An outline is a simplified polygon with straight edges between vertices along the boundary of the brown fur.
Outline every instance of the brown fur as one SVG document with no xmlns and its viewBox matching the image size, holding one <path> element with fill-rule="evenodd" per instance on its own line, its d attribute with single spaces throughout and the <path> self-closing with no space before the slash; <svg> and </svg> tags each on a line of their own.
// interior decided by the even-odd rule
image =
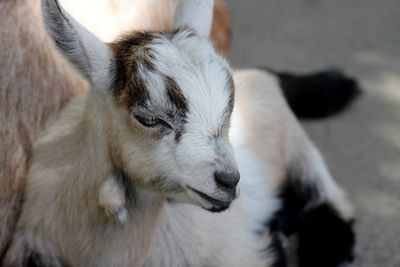
<svg viewBox="0 0 400 267">
<path fill-rule="evenodd" d="M 149 133 L 132 123 L 126 128 L 128 114 L 91 90 L 89 93 L 77 96 L 60 115 L 59 120 L 49 128 L 36 144 L 34 163 L 30 169 L 27 197 L 19 223 L 19 229 L 7 256 L 5 266 L 19 266 L 23 256 L 20 251 L 26 246 L 33 248 L 33 252 L 48 256 L 53 255 L 68 266 L 226 266 L 267 266 L 270 258 L 259 252 L 268 242 L 268 238 L 262 239 L 250 233 L 245 226 L 247 222 L 242 205 L 238 199 L 230 210 L 217 215 L 193 206 L 176 203 L 168 203 L 152 191 L 142 190 L 147 187 L 154 189 L 154 185 L 145 184 L 138 173 L 127 173 L 134 185 L 134 199 L 126 202 L 129 218 L 123 226 L 109 222 L 98 202 L 98 193 L 112 172 L 113 168 L 111 158 L 120 164 L 133 163 L 131 157 L 127 158 L 119 148 L 135 147 L 140 150 L 135 144 L 143 144 L 149 150 L 153 141 L 145 137 Z M 145 156 L 135 158 L 141 166 L 152 160 Z M 45 263 L 52 261 L 45 256 Z M 214 256 L 214 249 L 218 249 L 218 254 Z M 210 240 L 210 236 L 217 237 Z"/>
<path fill-rule="evenodd" d="M 169 97 L 172 103 L 174 103 L 176 107 L 180 110 L 184 112 L 188 111 L 187 101 L 181 90 L 174 79 L 170 77 L 165 77 L 164 80 L 165 86 Z"/>
<path fill-rule="evenodd" d="M 0 258 L 3 253 L 16 222 L 23 194 L 26 174 L 33 142 L 49 120 L 53 118 L 68 100 L 77 92 L 85 90 L 86 84 L 81 77 L 75 74 L 53 48 L 43 28 L 38 0 L 16 0 L 12 1 L 0 0 L 0 156 Z M 159 5 L 159 1 L 141 1 L 113 0 L 96 1 L 96 9 L 92 8 L 94 1 L 63 0 L 63 4 L 85 25 L 104 39 L 110 41 L 119 33 L 130 28 L 164 29 L 170 26 L 176 0 L 162 1 L 163 5 Z M 230 36 L 228 12 L 222 0 L 216 2 L 214 14 L 218 14 L 213 24 L 212 37 L 217 48 L 223 53 L 227 52 Z M 105 19 L 97 14 L 100 9 L 111 19 Z M 96 11 L 96 16 L 87 16 L 89 8 Z M 136 12 L 141 15 L 132 16 Z"/>
<path fill-rule="evenodd" d="M 0 1 L 0 33 L 1 39 L 0 62 L 0 175 L 0 255 L 3 253 L 16 221 L 23 194 L 26 173 L 32 149 L 32 144 L 48 120 L 54 117 L 63 106 L 66 101 L 76 92 L 83 90 L 85 86 L 84 82 L 65 64 L 63 60 L 54 50 L 44 31 L 39 10 L 39 1 L 25 0 L 18 1 Z"/>
<path fill-rule="evenodd" d="M 92 32 L 103 40 L 108 42 L 112 41 L 122 33 L 133 30 L 149 30 L 160 31 L 170 29 L 172 25 L 172 17 L 177 4 L 177 0 L 102 0 L 61 0 L 62 4 L 70 14 L 88 28 Z M 211 40 L 219 52 L 226 55 L 228 53 L 231 34 L 229 13 L 224 0 L 216 0 L 214 7 L 214 15 L 211 33 Z M 92 8 L 95 2 L 96 9 Z"/>
<path fill-rule="evenodd" d="M 115 59 L 116 69 L 113 86 L 114 94 L 117 98 L 119 103 L 130 108 L 132 105 L 144 103 L 149 97 L 143 81 L 138 73 L 140 65 L 144 66 L 147 70 L 152 72 L 156 71 L 154 64 L 151 60 L 152 52 L 149 45 L 158 38 L 174 38 L 174 35 L 183 30 L 191 30 L 184 27 L 172 31 L 156 32 L 134 32 L 130 35 L 126 35 L 118 40 L 110 44 Z M 165 77 L 164 80 L 168 95 L 173 103 L 181 110 L 187 112 L 187 107 L 186 100 L 176 82 L 170 77 Z"/>
<path fill-rule="evenodd" d="M 227 54 L 229 50 L 229 46 L 231 37 L 230 20 L 229 13 L 225 3 L 223 0 L 216 0 L 215 2 L 213 20 L 211 34 L 210 36 L 215 48 L 223 54 Z"/>
<path fill-rule="evenodd" d="M 245 225 L 249 223 L 247 216 L 250 209 L 262 211 L 246 202 L 243 197 L 236 200 L 226 212 L 215 214 L 190 205 L 167 202 L 154 191 L 154 186 L 140 179 L 141 166 L 151 161 L 152 154 L 134 158 L 123 150 L 143 149 L 150 150 L 153 142 L 137 124 L 127 123 L 129 114 L 91 89 L 87 94 L 81 94 L 64 109 L 59 118 L 35 144 L 34 162 L 30 169 L 27 196 L 29 200 L 24 203 L 23 212 L 18 224 L 18 231 L 6 258 L 5 266 L 21 266 L 24 247 L 32 248 L 31 253 L 39 253 L 48 264 L 55 260 L 70 266 L 196 266 L 271 266 L 272 255 L 259 253 L 270 243 L 268 233 L 264 236 L 253 235 Z M 265 178 L 254 180 L 258 188 L 264 188 L 270 202 L 274 202 L 273 190 L 284 178 L 288 163 L 300 158 L 308 171 L 312 170 L 312 160 L 321 157 L 294 117 L 284 100 L 275 77 L 259 70 L 243 70 L 235 73 L 235 81 L 238 86 L 237 95 L 236 124 L 233 135 L 239 128 L 243 147 L 236 147 L 240 155 L 250 148 L 258 160 L 243 166 L 241 170 L 256 167 Z M 113 162 L 122 165 L 134 186 L 127 187 L 135 198 L 127 198 L 126 206 L 129 216 L 124 225 L 111 223 L 100 206 L 111 202 L 107 195 L 104 203 L 99 203 L 98 193 L 113 171 Z M 344 218 L 351 217 L 351 210 L 341 190 L 328 175 L 316 183 L 322 182 L 322 192 L 327 189 L 326 199 L 332 202 Z M 268 208 L 268 203 L 260 203 L 262 207 Z M 117 199 L 118 206 L 124 199 Z"/>
<path fill-rule="evenodd" d="M 150 53 L 148 45 L 157 37 L 157 33 L 136 32 L 129 35 L 126 35 L 114 42 L 110 44 L 115 60 L 115 64 L 116 68 L 113 87 L 114 94 L 117 98 L 119 103 L 129 108 L 130 107 L 137 103 L 143 103 L 149 97 L 143 81 L 138 74 L 139 69 L 139 65 L 149 66 L 151 71 L 153 66 L 151 62 L 148 58 Z"/>
</svg>

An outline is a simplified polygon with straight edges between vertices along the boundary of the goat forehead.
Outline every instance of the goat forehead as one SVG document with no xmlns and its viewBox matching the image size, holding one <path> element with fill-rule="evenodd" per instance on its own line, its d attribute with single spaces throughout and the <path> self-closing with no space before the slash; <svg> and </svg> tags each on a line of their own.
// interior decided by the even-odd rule
<svg viewBox="0 0 400 267">
<path fill-rule="evenodd" d="M 222 58 L 215 53 L 211 45 L 206 41 L 199 38 L 190 38 L 172 43 L 158 43 L 152 46 L 152 50 L 156 52 L 152 60 L 153 64 L 156 68 L 164 77 L 168 77 L 167 81 L 172 81 L 175 86 L 185 99 L 191 118 L 199 123 L 203 122 L 211 125 L 219 122 L 228 105 L 233 101 L 233 88 L 229 66 Z M 155 91 L 154 95 L 160 94 L 159 89 L 154 86 L 149 86 L 150 95 Z M 163 87 L 168 89 L 168 85 Z"/>
<path fill-rule="evenodd" d="M 161 105 L 173 105 L 180 109 L 184 109 L 187 114 L 188 121 L 198 125 L 203 124 L 215 129 L 220 124 L 222 116 L 233 103 L 233 86 L 229 66 L 224 59 L 217 55 L 209 41 L 195 35 L 190 31 L 178 31 L 174 33 L 157 33 L 141 34 L 127 38 L 119 43 L 114 44 L 117 66 L 117 72 L 123 73 L 116 79 L 124 81 L 120 85 L 121 90 L 117 90 L 117 95 L 122 95 L 128 105 L 137 102 L 151 102 Z"/>
</svg>

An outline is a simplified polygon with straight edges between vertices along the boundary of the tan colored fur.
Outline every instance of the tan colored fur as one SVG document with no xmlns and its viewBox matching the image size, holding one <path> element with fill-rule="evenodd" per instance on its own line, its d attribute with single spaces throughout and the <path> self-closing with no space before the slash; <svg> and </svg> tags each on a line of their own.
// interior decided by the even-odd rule
<svg viewBox="0 0 400 267">
<path fill-rule="evenodd" d="M 268 266 L 268 260 L 259 260 L 257 255 L 268 242 L 268 236 L 255 238 L 246 229 L 248 208 L 242 198 L 236 200 L 228 211 L 216 214 L 208 212 L 192 205 L 166 202 L 164 198 L 145 190 L 134 173 L 127 174 L 132 178 L 135 201 L 128 206 L 129 220 L 124 224 L 114 224 L 107 219 L 98 201 L 98 193 L 113 169 L 111 157 L 124 164 L 133 159 L 119 158 L 116 141 L 131 146 L 149 139 L 141 138 L 140 129 L 129 129 L 128 114 L 124 109 L 119 108 L 112 99 L 101 97 L 95 91 L 79 95 L 61 115 L 58 121 L 47 130 L 35 145 L 33 164 L 30 170 L 27 194 L 17 232 L 5 266 L 12 266 L 22 258 L 21 253 L 26 245 L 45 255 L 51 255 L 70 266 L 154 266 Z M 237 72 L 234 78 L 237 85 L 237 105 L 234 116 L 243 122 L 237 126 L 249 129 L 243 137 L 243 144 L 235 147 L 241 155 L 243 148 L 250 149 L 259 157 L 260 169 L 265 176 L 263 184 L 257 184 L 257 189 L 264 188 L 266 194 L 272 194 L 272 189 L 278 186 L 287 166 L 299 149 L 306 152 L 312 145 L 289 110 L 273 77 L 261 71 L 250 70 Z M 295 147 L 301 139 L 303 148 Z M 136 133 L 133 140 L 131 135 L 132 131 Z M 269 198 L 273 203 L 273 194 Z M 117 152 L 114 156 L 110 151 Z"/>
<path fill-rule="evenodd" d="M 270 257 L 259 259 L 259 253 L 268 243 L 268 237 L 254 237 L 246 227 L 239 227 L 247 224 L 246 207 L 241 198 L 234 202 L 231 209 L 223 213 L 213 214 L 196 207 L 184 204 L 166 202 L 164 198 L 146 190 L 146 184 L 141 184 L 140 175 L 132 171 L 128 175 L 132 178 L 135 201 L 126 206 L 130 216 L 126 224 L 115 224 L 107 219 L 99 201 L 99 193 L 113 171 L 113 160 L 122 164 L 129 164 L 132 159 L 119 152 L 118 148 L 146 142 L 149 148 L 156 139 L 142 138 L 146 131 L 130 122 L 129 111 L 117 105 L 111 97 L 104 97 L 93 91 L 85 92 L 77 96 L 61 114 L 56 122 L 42 134 L 38 142 L 33 141 L 53 111 L 58 111 L 74 92 L 83 89 L 84 85 L 53 51 L 43 31 L 38 33 L 42 39 L 28 35 L 27 40 L 38 39 L 38 47 L 23 46 L 27 51 L 43 56 L 44 66 L 34 64 L 29 57 L 20 57 L 21 62 L 5 65 L 2 70 L 10 66 L 19 66 L 18 70 L 32 79 L 28 81 L 14 77 L 11 89 L 2 91 L 2 103 L 13 103 L 1 112 L 4 130 L 15 129 L 20 134 L 17 142 L 24 148 L 20 162 L 26 163 L 31 143 L 35 143 L 29 175 L 26 198 L 13 242 L 7 256 L 5 266 L 12 266 L 22 260 L 27 247 L 41 254 L 59 259 L 67 266 L 167 266 L 268 266 Z M 250 129 L 243 138 L 246 149 L 252 150 L 262 164 L 258 166 L 265 174 L 265 183 L 257 185 L 265 188 L 266 194 L 282 181 L 287 167 L 296 157 L 313 147 L 301 129 L 285 103 L 274 79 L 260 71 L 245 71 L 236 74 L 235 78 L 238 88 L 236 115 L 242 118 L 241 129 Z M 26 100 L 28 104 L 40 102 L 36 109 L 23 106 L 24 90 L 32 90 L 32 97 Z M 21 196 L 24 175 L 19 179 L 11 181 L 17 183 L 17 196 Z M 43 100 L 48 92 L 53 93 L 48 109 L 43 108 Z M 49 71 L 31 76 L 32 69 L 25 66 L 37 66 L 40 71 Z M 11 102 L 12 88 L 21 88 L 15 101 Z M 33 111 L 24 113 L 19 110 L 12 111 L 13 119 L 8 118 L 9 111 L 22 105 L 22 110 Z M 20 29 L 41 28 L 31 22 Z M 32 6 L 38 22 L 38 3 Z M 134 159 L 144 163 L 149 159 L 142 157 Z M 24 32 L 12 40 L 23 40 Z M 6 131 L 4 139 L 8 147 L 9 135 Z M 30 132 L 31 125 L 37 125 L 36 131 Z M 24 115 L 31 120 L 25 126 Z M 51 89 L 57 86 L 62 88 L 55 92 Z M 16 113 L 18 118 L 13 125 L 7 125 L 14 121 Z M 16 86 L 21 80 L 24 86 Z M 50 76 L 56 80 L 43 79 Z M 29 85 L 38 83 L 38 88 Z M 41 87 L 44 93 L 37 94 Z M 9 54 L 5 54 L 4 58 L 9 59 Z M 13 203 L 8 198 L 6 204 Z M 50 262 L 50 266 L 59 266 Z M 26 41 L 24 45 L 33 44 Z M 26 170 L 25 164 L 21 172 Z"/>
<path fill-rule="evenodd" d="M 122 33 L 133 30 L 147 30 L 160 31 L 172 28 L 172 19 L 178 0 L 117 0 L 87 0 L 83 1 L 79 0 L 63 0 L 60 1 L 69 13 L 89 29 L 93 33 L 104 41 L 108 42 L 112 41 Z M 229 14 L 224 0 L 215 0 L 214 15 L 211 35 L 211 39 L 216 48 L 223 54 L 228 53 L 231 32 L 230 31 Z M 95 4 L 96 8 L 92 8 Z"/>
<path fill-rule="evenodd" d="M 109 149 L 118 147 L 113 141 L 129 141 L 130 145 L 134 145 L 130 131 L 136 131 L 135 142 L 142 142 L 149 139 L 140 139 L 140 129 L 126 129 L 128 114 L 125 110 L 118 109 L 113 102 L 105 100 L 94 92 L 77 97 L 62 114 L 57 122 L 46 131 L 41 139 L 36 143 L 33 161 L 28 180 L 27 197 L 19 223 L 18 230 L 7 260 L 13 262 L 20 260 L 25 242 L 39 251 L 59 257 L 69 266 L 142 266 L 146 261 L 151 266 L 187 266 L 186 261 L 197 266 L 208 266 L 210 251 L 219 249 L 220 257 L 226 261 L 225 266 L 240 266 L 252 260 L 247 256 L 260 249 L 262 244 L 250 242 L 243 228 L 235 229 L 237 224 L 245 225 L 241 204 L 236 202 L 234 208 L 228 212 L 216 214 L 205 211 L 198 207 L 178 203 L 171 205 L 156 194 L 137 188 L 135 206 L 129 206 L 129 221 L 122 226 L 111 223 L 105 216 L 99 204 L 97 197 L 102 185 L 112 171 Z M 135 173 L 128 173 L 133 179 L 133 185 L 141 181 L 135 179 Z M 199 242 L 203 252 L 196 255 Z M 224 226 L 224 234 L 214 232 Z M 217 235 L 221 236 L 210 242 L 209 237 Z M 226 220 L 231 222 L 233 229 L 229 230 Z M 133 159 L 121 159 L 116 162 L 127 162 Z M 5 266 L 14 266 L 6 261 Z M 50 207 L 42 203 L 52 203 Z M 241 244 L 240 251 L 236 244 Z M 127 114 L 121 117 L 121 112 Z M 224 240 L 230 240 L 226 245 Z M 63 245 L 54 247 L 58 243 Z M 164 259 L 169 262 L 163 264 Z M 233 250 L 235 255 L 230 255 Z M 91 254 L 90 258 L 84 257 Z"/>
<path fill-rule="evenodd" d="M 275 187 L 279 187 L 288 177 L 287 171 L 297 171 L 299 176 L 303 175 L 302 183 L 309 183 L 317 187 L 322 199 L 319 201 L 326 201 L 332 204 L 346 221 L 352 221 L 354 214 L 346 195 L 331 177 L 318 150 L 310 140 L 297 119 L 289 109 L 286 101 L 283 97 L 276 77 L 259 70 L 243 70 L 235 72 L 235 82 L 237 89 L 235 104 L 236 109 L 234 118 L 238 118 L 234 123 L 237 129 L 232 129 L 232 132 L 238 131 L 244 147 L 248 147 L 265 166 L 267 170 L 273 171 L 272 179 Z M 245 131 L 242 129 L 250 129 Z"/>
<path fill-rule="evenodd" d="M 121 223 L 124 223 L 127 219 L 127 210 L 125 205 L 126 199 L 126 194 L 125 190 L 122 185 L 119 184 L 116 179 L 118 178 L 113 175 L 108 177 L 108 179 L 101 185 L 99 195 L 99 204 L 102 206 L 107 217 L 112 220 L 116 220 Z"/>
<path fill-rule="evenodd" d="M 84 89 L 85 84 L 67 65 L 61 57 L 57 54 L 44 31 L 39 10 L 39 1 L 25 0 L 17 1 L 0 1 L 0 137 L 0 256 L 3 252 L 15 224 L 24 189 L 25 177 L 32 151 L 32 143 L 49 119 L 53 118 L 73 94 Z"/>
<path fill-rule="evenodd" d="M 0 258 L 4 251 L 14 227 L 17 218 L 24 189 L 25 177 L 32 149 L 32 143 L 48 121 L 55 116 L 72 95 L 79 91 L 85 90 L 86 84 L 80 76 L 76 75 L 54 49 L 43 28 L 39 5 L 40 0 L 16 0 L 12 1 L 0 0 L 0 179 Z M 163 5 L 159 5 L 160 1 L 131 1 L 121 0 L 87 1 L 64 0 L 66 7 L 83 23 L 105 40 L 110 40 L 121 32 L 130 28 L 146 28 L 157 29 L 169 27 L 176 0 L 162 1 Z M 214 22 L 213 34 L 218 47 L 223 51 L 227 51 L 229 40 L 229 16 L 223 2 L 217 0 L 216 11 L 220 15 Z M 91 17 L 88 9 L 95 11 Z"/>
</svg>

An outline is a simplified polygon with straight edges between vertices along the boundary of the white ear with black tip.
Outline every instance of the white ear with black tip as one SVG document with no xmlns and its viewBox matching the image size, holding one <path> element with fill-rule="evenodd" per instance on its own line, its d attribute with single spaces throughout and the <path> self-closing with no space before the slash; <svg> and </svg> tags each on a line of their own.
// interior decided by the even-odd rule
<svg viewBox="0 0 400 267">
<path fill-rule="evenodd" d="M 112 69 L 111 51 L 108 46 L 85 28 L 68 14 L 61 6 L 57 0 L 42 0 L 42 9 L 45 26 L 51 38 L 64 57 L 67 58 L 82 75 L 89 80 L 93 87 L 102 89 L 111 84 Z"/>
<path fill-rule="evenodd" d="M 211 29 L 212 22 L 213 16 L 213 10 L 214 0 L 180 0 L 175 11 L 174 20 L 174 26 L 176 27 L 183 26 L 187 25 L 194 29 L 200 36 L 207 37 L 209 36 Z"/>
</svg>

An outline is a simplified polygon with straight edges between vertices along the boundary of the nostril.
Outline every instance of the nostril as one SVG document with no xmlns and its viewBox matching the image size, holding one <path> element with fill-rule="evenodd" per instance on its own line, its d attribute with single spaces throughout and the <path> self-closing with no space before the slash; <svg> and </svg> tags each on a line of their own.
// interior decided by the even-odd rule
<svg viewBox="0 0 400 267">
<path fill-rule="evenodd" d="M 238 172 L 233 173 L 217 172 L 215 174 L 215 179 L 217 183 L 218 184 L 226 188 L 230 189 L 234 189 L 237 185 L 240 179 L 240 176 Z"/>
</svg>

